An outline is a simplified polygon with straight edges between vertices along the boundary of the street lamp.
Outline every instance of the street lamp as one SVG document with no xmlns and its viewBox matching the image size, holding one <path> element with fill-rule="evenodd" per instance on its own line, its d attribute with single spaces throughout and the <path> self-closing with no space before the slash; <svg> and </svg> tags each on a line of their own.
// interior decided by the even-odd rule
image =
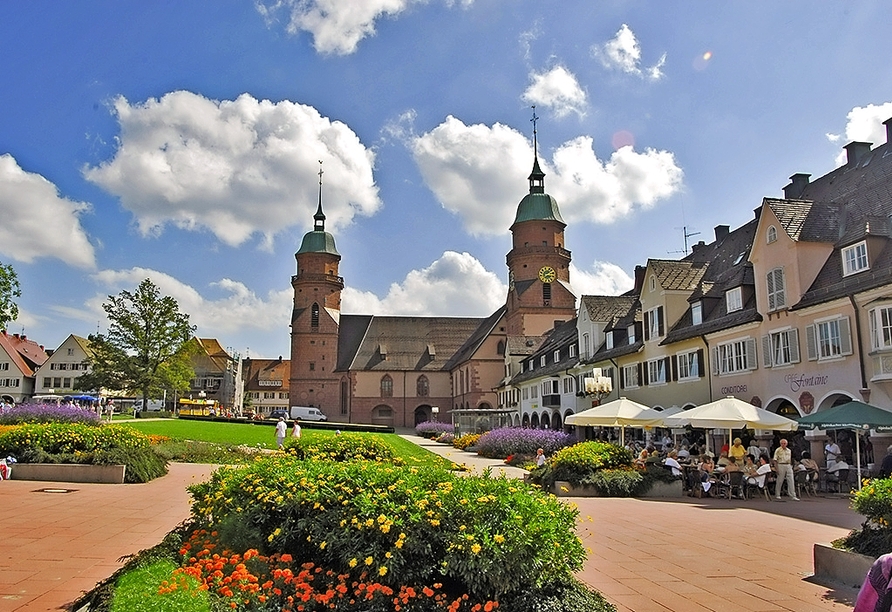
<svg viewBox="0 0 892 612">
<path fill-rule="evenodd" d="M 603 376 L 601 368 L 594 368 L 590 377 L 584 377 L 584 390 L 585 396 L 594 396 L 593 406 L 598 405 L 603 398 L 612 392 L 612 381 L 610 377 Z"/>
<path fill-rule="evenodd" d="M 439 407 L 437 406 L 432 406 L 431 409 L 434 418 L 434 422 L 437 422 L 438 420 Z"/>
</svg>

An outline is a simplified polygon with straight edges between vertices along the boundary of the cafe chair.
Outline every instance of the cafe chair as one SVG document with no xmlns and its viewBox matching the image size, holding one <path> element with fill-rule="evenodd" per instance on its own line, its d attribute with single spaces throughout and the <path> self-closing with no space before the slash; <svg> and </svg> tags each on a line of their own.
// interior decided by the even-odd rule
<svg viewBox="0 0 892 612">
<path fill-rule="evenodd" d="M 736 495 L 742 499 L 747 499 L 745 481 L 743 472 L 731 472 L 728 476 L 728 480 L 723 485 L 723 492 L 727 494 L 728 499 L 732 499 Z"/>
<path fill-rule="evenodd" d="M 794 474 L 794 479 L 797 490 L 797 494 L 799 498 L 802 498 L 804 493 L 810 497 L 816 496 L 816 488 L 815 481 L 812 477 L 812 473 L 802 470 L 797 470 Z"/>
<path fill-rule="evenodd" d="M 769 490 L 769 485 L 767 479 L 762 487 L 760 487 L 756 484 L 749 483 L 748 481 L 744 481 L 745 483 L 744 490 L 746 498 L 752 499 L 754 495 L 758 496 L 760 494 L 764 495 L 766 501 L 771 501 L 771 494 Z"/>
<path fill-rule="evenodd" d="M 826 481 L 828 491 L 832 488 L 838 493 L 848 493 L 848 487 L 849 469 L 841 469 L 835 472 L 827 472 Z"/>
</svg>

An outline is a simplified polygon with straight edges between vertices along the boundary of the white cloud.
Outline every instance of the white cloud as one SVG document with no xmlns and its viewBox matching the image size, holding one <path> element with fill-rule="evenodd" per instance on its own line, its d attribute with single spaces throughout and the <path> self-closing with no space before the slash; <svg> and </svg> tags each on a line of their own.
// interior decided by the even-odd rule
<svg viewBox="0 0 892 612">
<path fill-rule="evenodd" d="M 581 88 L 575 75 L 562 66 L 557 66 L 543 73 L 534 73 L 530 75 L 531 84 L 523 94 L 523 99 L 535 105 L 540 105 L 550 108 L 559 119 L 571 113 L 576 113 L 579 117 L 583 117 L 588 103 L 586 92 Z"/>
<path fill-rule="evenodd" d="M 322 197 L 329 231 L 350 223 L 355 215 L 372 215 L 381 205 L 373 177 L 374 153 L 362 145 L 356 134 L 344 123 L 321 116 L 314 107 L 286 101 L 276 103 L 243 94 L 233 101 L 214 101 L 188 91 L 176 91 L 138 105 L 118 96 L 113 105 L 122 130 L 115 158 L 84 171 L 86 178 L 119 197 L 123 206 L 134 214 L 140 232 L 145 235 L 159 234 L 167 222 L 188 230 L 209 230 L 223 243 L 237 247 L 258 232 L 269 248 L 276 233 L 292 226 L 310 227 L 318 198 L 318 160 L 322 160 L 327 178 Z"/>
<path fill-rule="evenodd" d="M 447 251 L 427 268 L 412 271 L 399 283 L 393 283 L 384 299 L 370 293 L 346 287 L 342 293 L 342 310 L 346 313 L 396 315 L 487 316 L 504 304 L 507 288 L 494 273 L 487 271 L 479 261 L 469 254 Z"/>
<path fill-rule="evenodd" d="M 60 196 L 57 187 L 41 175 L 24 171 L 11 154 L 0 155 L 0 249 L 0 253 L 9 258 L 28 263 L 43 257 L 57 258 L 74 267 L 89 269 L 96 267 L 94 249 L 79 220 L 81 214 L 91 211 L 91 206 L 86 203 L 73 201 Z"/>
<path fill-rule="evenodd" d="M 570 275 L 571 283 L 577 296 L 588 295 L 619 295 L 633 288 L 634 284 L 634 279 L 623 271 L 622 267 L 609 262 L 595 261 L 590 271 L 582 270 L 572 263 L 570 267 Z"/>
<path fill-rule="evenodd" d="M 270 291 L 265 297 L 257 295 L 242 283 L 225 278 L 210 285 L 207 290 L 221 294 L 216 298 L 206 297 L 197 289 L 165 273 L 145 268 L 136 267 L 126 270 L 102 270 L 92 277 L 107 291 L 96 295 L 86 302 L 86 309 L 90 316 L 87 321 L 106 320 L 101 306 L 107 299 L 108 295 L 114 295 L 123 290 L 134 290 L 141 281 L 148 277 L 157 285 L 162 295 L 168 295 L 177 300 L 180 310 L 190 315 L 190 322 L 198 327 L 196 334 L 205 337 L 226 337 L 246 330 L 267 331 L 281 329 L 283 337 L 287 337 L 287 328 L 292 308 L 293 290 Z"/>
<path fill-rule="evenodd" d="M 892 117 L 892 102 L 887 102 L 879 105 L 870 104 L 865 107 L 855 107 L 848 113 L 845 131 L 845 144 L 854 141 L 869 142 L 878 145 L 886 142 L 886 129 L 882 122 Z M 847 155 L 843 149 L 837 156 L 836 163 L 841 166 L 846 163 Z M 842 137 L 837 134 L 825 134 L 831 142 L 838 142 Z"/>
<path fill-rule="evenodd" d="M 599 58 L 605 67 L 631 74 L 648 78 L 652 80 L 660 80 L 664 75 L 662 69 L 666 60 L 665 52 L 658 62 L 652 66 L 641 69 L 641 48 L 636 36 L 626 23 L 622 25 L 613 39 L 601 46 L 596 45 L 592 47 L 592 52 L 595 57 Z"/>
<path fill-rule="evenodd" d="M 395 18 L 413 5 L 426 4 L 428 0 L 352 0 L 348 2 L 341 0 L 258 0 L 255 5 L 269 26 L 277 21 L 280 12 L 285 12 L 286 31 L 292 35 L 304 31 L 313 35 L 313 45 L 317 52 L 325 54 L 348 55 L 355 52 L 360 41 L 376 34 L 375 25 L 376 20 L 386 17 Z M 472 4 L 474 0 L 462 0 L 458 3 L 466 7 Z M 445 4 L 450 7 L 457 2 L 446 0 Z"/>
<path fill-rule="evenodd" d="M 498 235 L 506 233 L 512 222 L 532 165 L 532 151 L 528 138 L 501 123 L 490 127 L 480 124 L 468 126 L 451 116 L 429 132 L 415 138 L 411 145 L 415 160 L 426 183 L 444 207 L 460 217 L 467 231 L 475 235 Z M 683 172 L 677 165 L 672 152 L 649 149 L 639 153 L 629 146 L 618 148 L 605 163 L 596 157 L 591 137 L 582 136 L 563 144 L 554 154 L 552 164 L 546 163 L 540 151 L 540 163 L 546 173 L 546 191 L 557 199 L 563 219 L 568 222 L 581 220 L 608 224 L 639 209 L 646 209 L 679 190 L 682 186 Z"/>
</svg>

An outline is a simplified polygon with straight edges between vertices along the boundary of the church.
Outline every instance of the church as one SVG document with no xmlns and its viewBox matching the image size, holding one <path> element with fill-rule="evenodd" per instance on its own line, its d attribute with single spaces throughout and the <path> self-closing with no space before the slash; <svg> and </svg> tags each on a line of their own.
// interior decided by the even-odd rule
<svg viewBox="0 0 892 612">
<path fill-rule="evenodd" d="M 325 230 L 320 170 L 319 199 L 313 230 L 305 234 L 296 255 L 297 269 L 291 280 L 294 295 L 291 328 L 290 404 L 318 407 L 332 421 L 408 427 L 430 420 L 450 421 L 452 411 L 498 413 L 504 418 L 499 423 L 516 424 L 517 410 L 500 410 L 499 391 L 552 330 L 576 317 L 576 299 L 569 282 L 571 254 L 564 242 L 565 226 L 556 200 L 545 192 L 544 173 L 539 166 L 534 128 L 533 168 L 529 178 L 529 191 L 519 203 L 511 229 L 512 247 L 506 257 L 509 274 L 509 289 L 504 305 L 487 317 L 385 316 L 341 313 L 341 294 L 345 281 L 339 274 L 340 257 L 333 236 Z"/>
</svg>

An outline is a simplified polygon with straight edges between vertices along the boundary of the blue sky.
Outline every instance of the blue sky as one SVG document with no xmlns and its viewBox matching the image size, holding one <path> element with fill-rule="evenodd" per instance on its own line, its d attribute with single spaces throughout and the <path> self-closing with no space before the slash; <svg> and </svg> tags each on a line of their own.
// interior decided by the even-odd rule
<svg viewBox="0 0 892 612">
<path fill-rule="evenodd" d="M 344 313 L 486 316 L 504 301 L 509 228 L 532 164 L 531 107 L 535 103 L 546 191 L 558 198 L 573 259 L 571 281 L 578 294 L 616 294 L 629 288 L 635 264 L 684 255 L 683 227 L 708 243 L 717 224 L 742 225 L 765 196 L 779 197 L 791 173 L 822 175 L 838 165 L 842 146 L 851 140 L 886 141 L 881 122 L 892 116 L 892 73 L 885 66 L 892 55 L 892 5 L 882 2 L 592 2 L 588 0 L 289 0 L 193 2 L 76 2 L 0 2 L 0 261 L 14 265 L 22 286 L 19 320 L 8 326 L 53 349 L 68 336 L 106 330 L 102 301 L 149 276 L 189 314 L 199 334 L 252 358 L 287 356 L 294 252 L 311 225 L 317 199 L 319 159 L 324 163 L 324 211 L 342 257 Z"/>
</svg>

